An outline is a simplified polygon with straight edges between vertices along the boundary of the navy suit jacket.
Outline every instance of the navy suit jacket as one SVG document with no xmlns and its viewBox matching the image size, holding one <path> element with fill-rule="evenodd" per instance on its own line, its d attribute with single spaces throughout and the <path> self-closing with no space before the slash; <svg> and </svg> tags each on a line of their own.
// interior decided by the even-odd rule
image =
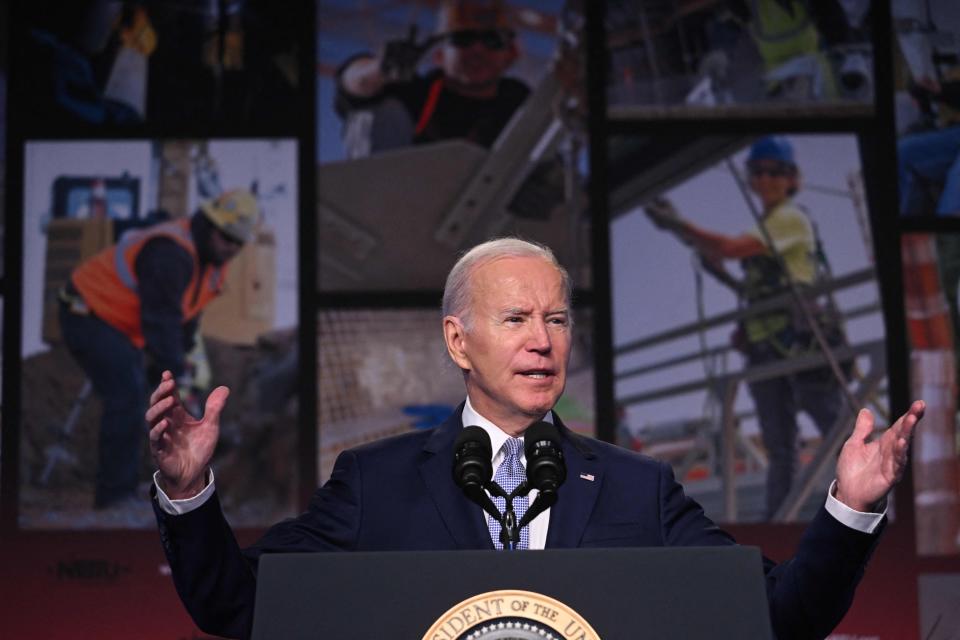
<svg viewBox="0 0 960 640">
<path fill-rule="evenodd" d="M 155 504 L 161 537 L 178 592 L 201 630 L 239 638 L 250 634 L 257 564 L 260 554 L 282 552 L 494 549 L 482 510 L 464 496 L 452 479 L 453 446 L 461 426 L 461 407 L 435 430 L 418 431 L 386 439 L 342 453 L 328 482 L 314 494 L 306 513 L 275 525 L 251 548 L 240 550 L 224 518 L 216 496 L 195 511 L 179 516 L 168 515 Z M 556 418 L 567 466 L 567 481 L 560 487 L 558 501 L 550 512 L 547 548 L 694 546 L 728 545 L 736 542 L 704 515 L 700 506 L 685 494 L 668 465 L 618 447 L 574 434 Z M 803 536 L 795 556 L 780 565 L 764 561 L 771 617 L 777 638 L 813 638 L 826 636 L 848 609 L 855 588 L 878 536 L 850 530 L 821 509 Z"/>
</svg>

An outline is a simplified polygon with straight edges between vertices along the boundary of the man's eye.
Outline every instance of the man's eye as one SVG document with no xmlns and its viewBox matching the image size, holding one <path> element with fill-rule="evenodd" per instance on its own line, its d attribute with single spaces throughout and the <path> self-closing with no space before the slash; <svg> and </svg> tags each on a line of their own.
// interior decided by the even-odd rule
<svg viewBox="0 0 960 640">
<path fill-rule="evenodd" d="M 556 317 L 548 320 L 549 323 L 558 326 L 567 326 L 568 322 L 567 318 L 563 317 Z"/>
</svg>

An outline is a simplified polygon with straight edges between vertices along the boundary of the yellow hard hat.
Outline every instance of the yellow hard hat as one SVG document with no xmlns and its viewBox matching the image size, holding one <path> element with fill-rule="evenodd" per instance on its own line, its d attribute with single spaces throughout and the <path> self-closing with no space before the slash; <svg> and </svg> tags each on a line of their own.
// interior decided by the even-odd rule
<svg viewBox="0 0 960 640">
<path fill-rule="evenodd" d="M 260 214 L 259 204 L 255 195 L 246 189 L 233 189 L 225 192 L 213 199 L 203 203 L 200 207 L 203 212 L 210 221 L 225 234 L 238 241 L 245 242 L 249 241 L 252 236 Z"/>
<path fill-rule="evenodd" d="M 441 5 L 437 19 L 436 32 L 442 34 L 465 30 L 511 30 L 511 25 L 507 11 L 501 0 L 444 0 Z"/>
</svg>

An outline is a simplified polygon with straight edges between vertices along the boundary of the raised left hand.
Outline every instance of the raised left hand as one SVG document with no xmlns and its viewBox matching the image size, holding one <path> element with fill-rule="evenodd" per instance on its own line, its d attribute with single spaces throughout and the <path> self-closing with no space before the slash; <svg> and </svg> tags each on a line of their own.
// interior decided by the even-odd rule
<svg viewBox="0 0 960 640">
<path fill-rule="evenodd" d="M 874 415 L 865 408 L 859 412 L 853 432 L 841 450 L 836 469 L 837 485 L 836 498 L 852 509 L 862 512 L 871 512 L 901 478 L 905 469 L 914 428 L 921 418 L 925 409 L 925 402 L 915 400 L 906 413 L 878 437 L 870 441 L 874 426 Z"/>
</svg>

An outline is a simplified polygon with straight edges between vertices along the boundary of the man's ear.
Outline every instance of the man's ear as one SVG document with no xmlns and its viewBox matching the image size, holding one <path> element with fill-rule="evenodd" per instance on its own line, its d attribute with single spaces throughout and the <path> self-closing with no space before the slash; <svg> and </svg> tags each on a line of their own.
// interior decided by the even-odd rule
<svg viewBox="0 0 960 640">
<path fill-rule="evenodd" d="M 469 357 L 467 356 L 465 343 L 466 337 L 466 331 L 461 319 L 455 316 L 445 316 L 443 320 L 443 328 L 445 341 L 448 353 L 456 365 L 462 370 L 467 371 L 471 369 Z"/>
</svg>

